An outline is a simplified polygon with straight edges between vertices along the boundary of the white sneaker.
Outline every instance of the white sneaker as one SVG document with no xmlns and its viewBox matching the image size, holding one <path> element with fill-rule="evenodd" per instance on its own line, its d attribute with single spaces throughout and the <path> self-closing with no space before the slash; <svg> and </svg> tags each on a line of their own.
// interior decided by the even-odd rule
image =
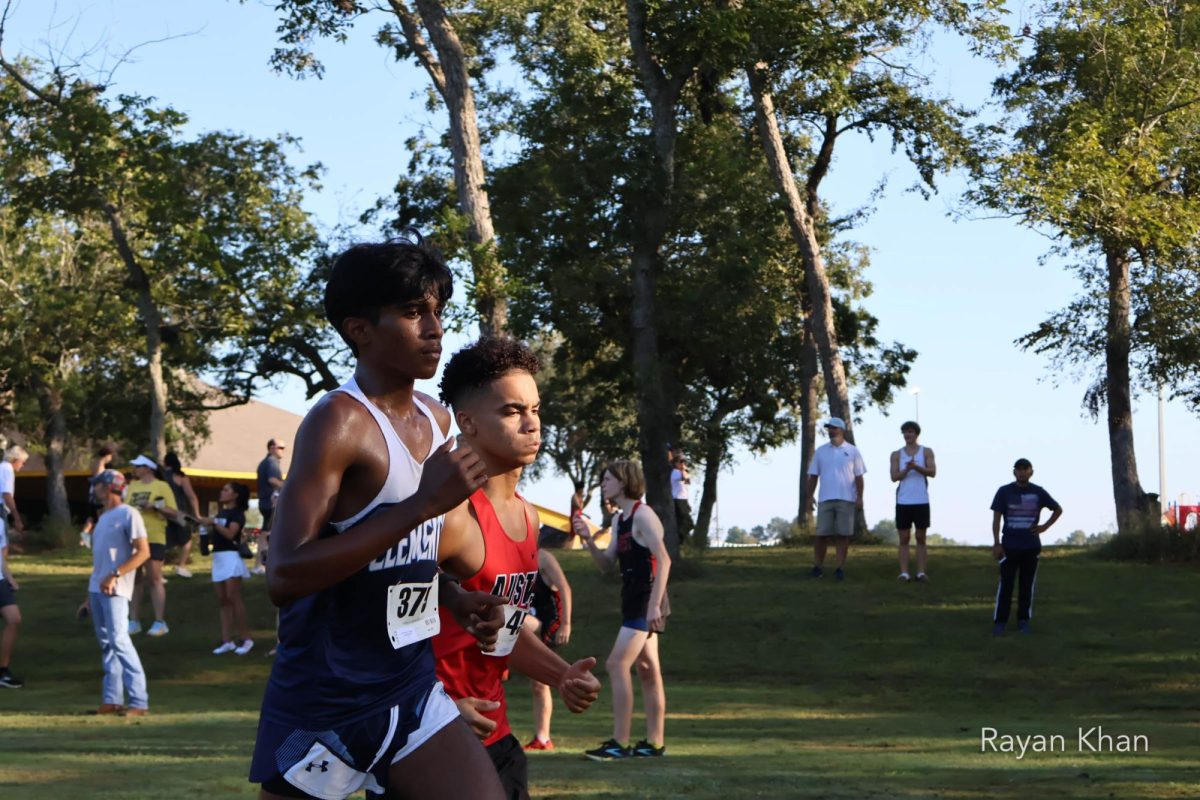
<svg viewBox="0 0 1200 800">
<path fill-rule="evenodd" d="M 260 565 L 250 570 L 252 575 L 265 575 L 267 570 L 265 566 Z"/>
<path fill-rule="evenodd" d="M 248 653 L 254 647 L 254 641 L 250 639 L 247 639 L 234 649 L 235 654 L 240 656 Z"/>
<path fill-rule="evenodd" d="M 160 637 L 169 633 L 169 629 L 166 623 L 161 620 L 156 620 L 147 632 L 147 635 L 153 637 Z"/>
<path fill-rule="evenodd" d="M 903 572 L 898 575 L 898 580 L 905 582 L 910 582 L 911 580 L 910 574 L 907 572 Z"/>
<path fill-rule="evenodd" d="M 234 651 L 237 649 L 237 645 L 231 641 L 226 641 L 212 651 L 213 655 L 218 655 Z"/>
<path fill-rule="evenodd" d="M 131 636 L 142 632 L 142 627 L 139 620 L 130 620 L 128 624 L 128 632 Z"/>
<path fill-rule="evenodd" d="M 193 578 L 193 573 L 184 566 L 177 566 L 175 569 L 175 573 L 178 577 L 187 578 Z"/>
</svg>

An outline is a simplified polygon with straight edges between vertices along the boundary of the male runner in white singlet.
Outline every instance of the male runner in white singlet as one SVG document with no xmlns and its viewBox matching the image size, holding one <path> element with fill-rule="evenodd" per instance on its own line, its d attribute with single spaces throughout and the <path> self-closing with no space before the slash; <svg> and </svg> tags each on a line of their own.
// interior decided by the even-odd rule
<svg viewBox="0 0 1200 800">
<path fill-rule="evenodd" d="M 354 378 L 316 404 L 300 426 L 287 482 L 276 506 L 268 571 L 269 594 L 280 610 L 278 654 L 266 689 L 250 779 L 262 785 L 260 797 L 343 798 L 360 791 L 402 798 L 500 798 L 500 784 L 487 754 L 436 679 L 431 644 L 440 627 L 438 562 L 458 555 L 440 536 L 444 515 L 487 481 L 481 461 L 467 445 L 451 449 L 448 412 L 433 399 L 414 391 L 414 380 L 433 377 L 441 355 L 442 311 L 453 290 L 451 275 L 438 255 L 420 242 L 402 241 L 352 247 L 336 260 L 325 293 L 325 314 L 358 358 Z M 452 600 L 459 620 L 473 608 L 484 639 L 500 599 L 455 590 L 440 601 Z"/>
</svg>

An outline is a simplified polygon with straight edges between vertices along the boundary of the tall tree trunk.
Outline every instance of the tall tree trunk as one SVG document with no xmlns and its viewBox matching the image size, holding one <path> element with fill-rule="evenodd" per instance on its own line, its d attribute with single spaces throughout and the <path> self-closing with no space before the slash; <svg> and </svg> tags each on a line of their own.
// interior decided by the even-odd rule
<svg viewBox="0 0 1200 800">
<path fill-rule="evenodd" d="M 1145 496 L 1140 484 L 1134 447 L 1130 377 L 1131 322 L 1130 263 L 1125 249 L 1109 243 L 1105 248 L 1106 263 L 1108 274 L 1108 314 L 1106 332 L 1106 394 L 1113 492 L 1119 533 L 1135 532 L 1145 515 Z"/>
<path fill-rule="evenodd" d="M 714 507 L 718 499 L 718 484 L 719 472 L 724 454 L 724 448 L 718 436 L 710 436 L 704 459 L 704 478 L 701 497 L 698 509 L 694 537 L 694 541 L 702 546 L 707 546 Z"/>
<path fill-rule="evenodd" d="M 450 123 L 450 141 L 459 208 L 467 221 L 467 235 L 474 280 L 475 300 L 482 335 L 500 334 L 507 330 L 508 314 L 505 271 L 498 258 L 489 197 L 485 188 L 485 174 L 476 108 L 470 81 L 467 54 L 442 3 L 438 0 L 415 0 L 415 4 L 436 52 L 436 59 L 424 39 L 414 17 L 402 0 L 390 0 L 391 7 L 400 21 L 406 39 L 431 77 L 447 109 Z"/>
<path fill-rule="evenodd" d="M 641 453 L 647 485 L 647 500 L 663 522 L 665 542 L 672 557 L 678 557 L 680 544 L 670 488 L 670 466 L 666 455 L 673 415 L 664 390 L 659 355 L 656 312 L 656 281 L 662 244 L 666 236 L 673 198 L 677 128 L 676 106 L 682 89 L 694 69 L 694 63 L 669 77 L 652 53 L 647 28 L 647 9 L 645 0 L 626 0 L 630 44 L 639 73 L 640 84 L 651 108 L 654 143 L 654 162 L 650 179 L 636 209 L 638 227 L 631 260 L 633 297 L 632 306 L 632 355 L 638 391 L 638 418 Z"/>
<path fill-rule="evenodd" d="M 64 476 L 67 426 L 61 393 L 38 376 L 34 380 L 43 426 L 43 443 L 46 450 L 44 459 L 47 473 L 46 482 L 46 499 L 49 517 L 55 528 L 63 529 L 70 524 L 70 511 Z"/>
<path fill-rule="evenodd" d="M 150 382 L 150 414 L 149 441 L 153 459 L 160 464 L 166 452 L 165 431 L 168 399 L 163 367 L 162 318 L 152 294 L 150 280 L 131 248 L 118 207 L 102 197 L 103 207 L 109 222 L 113 239 L 127 271 L 130 285 L 135 290 L 137 306 L 142 317 L 145 330 L 147 369 Z"/>
<path fill-rule="evenodd" d="M 796 524 L 804 530 L 813 526 L 812 511 L 807 501 L 807 472 L 815 451 L 816 441 L 817 418 L 819 410 L 819 369 L 817 349 L 809 321 L 811 317 L 806 317 L 804 341 L 800 369 L 801 454 L 801 463 L 799 483 L 799 505 Z"/>
<path fill-rule="evenodd" d="M 765 64 L 751 64 L 746 69 L 754 104 L 756 120 L 768 164 L 782 198 L 786 205 L 788 223 L 803 260 L 805 268 L 805 284 L 812 306 L 812 329 L 818 349 L 831 414 L 843 419 L 846 424 L 846 440 L 854 442 L 852 411 L 849 399 L 848 385 L 836 331 L 829 282 L 814 220 L 799 192 L 783 142 L 774 107 Z"/>
</svg>

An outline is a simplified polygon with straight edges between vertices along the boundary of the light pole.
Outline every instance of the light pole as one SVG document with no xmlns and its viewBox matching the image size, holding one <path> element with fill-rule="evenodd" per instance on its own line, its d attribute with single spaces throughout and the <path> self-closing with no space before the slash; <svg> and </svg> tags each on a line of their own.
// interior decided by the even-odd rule
<svg viewBox="0 0 1200 800">
<path fill-rule="evenodd" d="M 1168 506 L 1166 479 L 1165 432 L 1164 418 L 1165 414 L 1165 405 L 1163 385 L 1160 380 L 1158 387 L 1157 409 L 1158 413 L 1158 450 L 1159 484 L 1160 515 L 1165 514 Z"/>
<path fill-rule="evenodd" d="M 921 392 L 920 387 L 914 387 L 909 390 L 909 393 L 914 396 L 915 410 L 915 416 L 914 421 L 919 423 L 919 396 Z"/>
</svg>

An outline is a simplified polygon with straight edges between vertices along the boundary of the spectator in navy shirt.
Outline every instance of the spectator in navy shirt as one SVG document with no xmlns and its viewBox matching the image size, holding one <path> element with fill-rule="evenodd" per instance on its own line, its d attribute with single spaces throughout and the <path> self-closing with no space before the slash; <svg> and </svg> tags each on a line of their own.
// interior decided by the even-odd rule
<svg viewBox="0 0 1200 800">
<path fill-rule="evenodd" d="M 997 492 L 991 506 L 993 513 L 993 552 L 1000 565 L 1000 578 L 995 605 L 993 635 L 1003 635 L 1009 616 L 1014 582 L 1019 577 L 1018 614 L 1017 628 L 1023 633 L 1029 633 L 1034 589 L 1041 546 L 1040 535 L 1054 524 L 1062 514 L 1061 506 L 1041 487 L 1031 483 L 1033 468 L 1029 460 L 1022 458 L 1015 462 L 1013 471 L 1015 482 L 1002 486 Z M 1040 523 L 1041 510 L 1051 509 L 1051 515 L 1045 523 Z"/>
</svg>

